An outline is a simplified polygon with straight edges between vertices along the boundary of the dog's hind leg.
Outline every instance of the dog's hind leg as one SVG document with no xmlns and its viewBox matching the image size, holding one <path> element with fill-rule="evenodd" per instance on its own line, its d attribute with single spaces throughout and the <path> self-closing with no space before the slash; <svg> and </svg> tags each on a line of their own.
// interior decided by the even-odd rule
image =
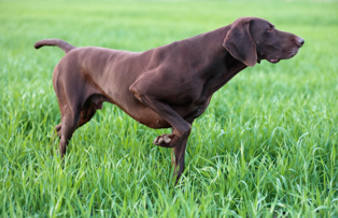
<svg viewBox="0 0 338 218">
<path fill-rule="evenodd" d="M 62 125 L 60 132 L 60 136 L 61 140 L 60 139 L 59 147 L 61 158 L 65 155 L 68 143 L 72 136 L 75 130 L 77 129 L 79 120 L 80 118 L 80 111 L 74 108 L 73 109 L 65 107 L 67 108 L 65 109 L 61 119 Z"/>
<path fill-rule="evenodd" d="M 51 145 L 52 147 L 52 144 L 55 138 L 55 135 L 57 135 L 57 136 L 60 140 L 60 132 L 62 124 L 61 122 L 59 125 L 58 123 L 58 125 L 54 127 L 54 131 L 52 136 L 52 140 L 50 141 L 52 141 Z"/>
<path fill-rule="evenodd" d="M 67 146 L 70 139 L 71 139 L 72 135 L 76 129 L 88 122 L 94 115 L 97 109 L 90 101 L 87 101 L 83 107 L 82 108 L 80 113 L 78 109 L 69 109 L 65 107 L 67 109 L 63 110 L 62 119 L 61 117 L 62 122 L 55 127 L 55 129 L 57 136 L 61 139 L 59 145 L 60 153 L 62 158 L 65 155 Z"/>
<path fill-rule="evenodd" d="M 54 131 L 54 135 L 56 131 L 57 136 L 60 138 L 60 132 L 62 124 L 61 123 L 59 124 L 56 126 L 55 125 Z"/>
<path fill-rule="evenodd" d="M 57 132 L 58 137 L 60 138 L 59 147 L 61 158 L 65 155 L 68 143 L 72 136 L 75 130 L 77 129 L 81 114 L 81 110 L 83 103 L 80 97 L 74 97 L 76 96 L 69 94 L 65 94 L 68 92 L 64 91 L 65 92 L 56 91 L 56 94 L 58 98 L 58 100 L 61 116 L 61 123 L 54 128 Z"/>
<path fill-rule="evenodd" d="M 78 127 L 80 127 L 90 121 L 91 119 L 95 114 L 97 109 L 96 108 L 93 104 L 87 103 L 83 106 L 83 107 L 81 111 L 81 114 L 80 119 L 78 123 Z"/>
<path fill-rule="evenodd" d="M 103 103 L 105 101 L 110 101 L 105 96 L 98 94 L 93 94 L 95 95 L 91 95 L 85 102 L 81 110 L 81 114 L 80 119 L 78 125 L 78 127 L 80 127 L 90 121 L 91 119 L 95 114 L 97 110 L 102 109 Z"/>
</svg>

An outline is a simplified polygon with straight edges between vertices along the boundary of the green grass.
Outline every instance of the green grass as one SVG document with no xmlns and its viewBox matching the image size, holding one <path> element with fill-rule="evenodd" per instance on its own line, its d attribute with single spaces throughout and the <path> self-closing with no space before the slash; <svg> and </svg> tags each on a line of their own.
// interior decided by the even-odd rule
<svg viewBox="0 0 338 218">
<path fill-rule="evenodd" d="M 315 1 L 137 1 L 114 2 L 102 1 L 95 2 L 71 1 L 0 1 L 0 9 L 0 210 L 0 217 L 272 217 L 338 217 L 338 42 L 338 3 Z M 64 54 L 58 48 L 46 48 L 36 51 L 32 46 L 37 40 L 48 38 L 61 38 L 76 46 L 99 46 L 132 51 L 142 51 L 218 28 L 229 24 L 240 16 L 256 16 L 268 19 L 279 29 L 295 33 L 305 39 L 305 45 L 294 58 L 274 65 L 264 61 L 259 65 L 246 69 L 215 94 L 207 111 L 194 123 L 186 153 L 186 169 L 180 185 L 175 187 L 171 179 L 172 172 L 170 150 L 154 146 L 151 142 L 158 135 L 171 130 L 153 130 L 139 124 L 113 105 L 105 104 L 103 110 L 98 112 L 90 123 L 76 131 L 68 148 L 64 163 L 50 151 L 50 143 L 56 148 L 58 141 L 52 141 L 53 128 L 60 120 L 57 102 L 52 86 L 52 70 Z"/>
</svg>

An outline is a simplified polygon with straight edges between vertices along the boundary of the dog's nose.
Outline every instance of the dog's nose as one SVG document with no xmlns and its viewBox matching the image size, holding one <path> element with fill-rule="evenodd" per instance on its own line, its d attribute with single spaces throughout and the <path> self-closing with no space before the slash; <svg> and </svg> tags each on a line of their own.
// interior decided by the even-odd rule
<svg viewBox="0 0 338 218">
<path fill-rule="evenodd" d="M 299 37 L 297 37 L 296 41 L 299 46 L 299 47 L 303 46 L 304 42 L 305 42 L 303 38 Z"/>
</svg>

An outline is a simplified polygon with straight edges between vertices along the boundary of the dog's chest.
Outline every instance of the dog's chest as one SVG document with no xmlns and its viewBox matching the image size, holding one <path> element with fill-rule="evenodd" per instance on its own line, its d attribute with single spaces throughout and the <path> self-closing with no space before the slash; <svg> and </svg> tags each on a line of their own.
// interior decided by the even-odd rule
<svg viewBox="0 0 338 218">
<path fill-rule="evenodd" d="M 202 98 L 193 103 L 190 108 L 189 115 L 184 118 L 188 119 L 194 119 L 198 117 L 203 114 L 206 109 L 208 106 L 210 102 L 211 97 L 207 98 Z"/>
</svg>

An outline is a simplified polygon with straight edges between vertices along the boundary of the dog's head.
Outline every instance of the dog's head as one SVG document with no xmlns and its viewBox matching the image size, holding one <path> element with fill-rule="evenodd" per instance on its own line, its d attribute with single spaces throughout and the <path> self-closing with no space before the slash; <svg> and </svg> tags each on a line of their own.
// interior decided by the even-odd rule
<svg viewBox="0 0 338 218">
<path fill-rule="evenodd" d="M 276 63 L 283 59 L 288 59 L 296 55 L 300 47 L 304 44 L 304 40 L 296 35 L 275 29 L 274 25 L 264 19 L 252 17 L 245 17 L 237 19 L 233 24 L 232 22 L 230 29 L 225 37 L 223 45 L 233 57 L 248 66 L 253 66 L 258 62 L 259 64 L 262 59 L 265 59 L 272 63 Z"/>
</svg>

